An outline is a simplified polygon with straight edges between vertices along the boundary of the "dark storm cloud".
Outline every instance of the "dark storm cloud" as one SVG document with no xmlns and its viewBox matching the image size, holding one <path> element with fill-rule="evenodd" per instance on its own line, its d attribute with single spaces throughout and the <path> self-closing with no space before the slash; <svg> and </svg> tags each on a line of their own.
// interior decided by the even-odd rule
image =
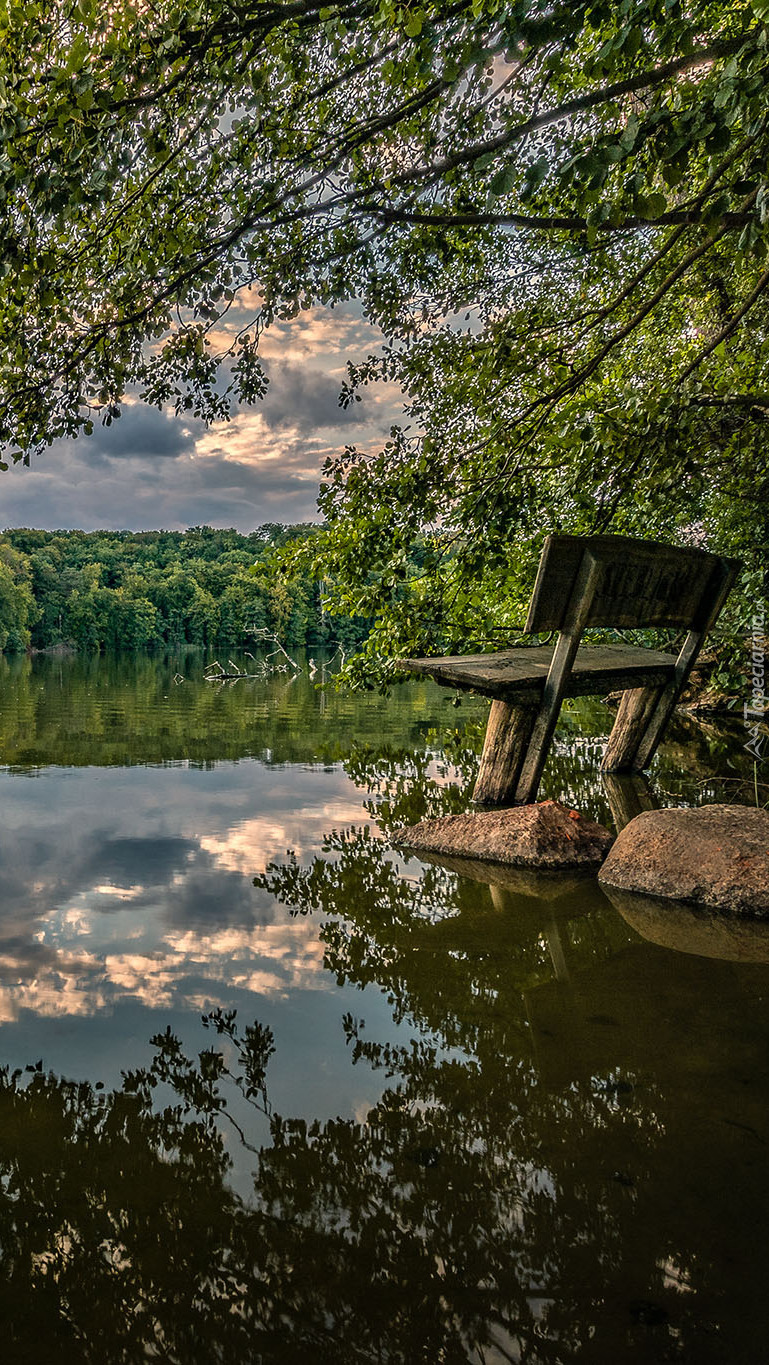
<svg viewBox="0 0 769 1365">
<path fill-rule="evenodd" d="M 350 426 L 355 423 L 355 441 L 377 446 L 399 412 L 371 405 L 366 426 L 366 402 L 346 412 L 337 406 L 339 379 L 276 360 L 268 398 L 250 410 L 240 409 L 231 423 L 221 423 L 206 433 L 201 423 L 168 415 L 135 402 L 125 403 L 122 416 L 108 429 L 97 424 L 93 436 L 59 441 L 28 467 L 15 466 L 0 476 L 0 528 L 26 526 L 45 529 L 182 530 L 192 525 L 232 526 L 244 533 L 265 522 L 306 522 L 317 518 L 318 481 L 324 459 L 350 442 Z"/>
<path fill-rule="evenodd" d="M 305 434 L 320 429 L 359 424 L 364 421 L 363 404 L 354 402 L 347 409 L 339 406 L 340 384 L 338 380 L 310 369 L 290 364 L 273 364 L 266 368 L 270 382 L 261 410 L 266 424 L 272 429 L 295 429 Z"/>
<path fill-rule="evenodd" d="M 324 460 L 353 441 L 365 449 L 379 449 L 392 425 L 403 417 L 401 397 L 387 387 L 363 394 L 363 401 L 343 410 L 338 402 L 347 362 L 357 360 L 382 344 L 382 336 L 362 318 L 360 305 L 350 302 L 335 309 L 310 309 L 289 322 L 277 323 L 263 339 L 263 358 L 270 382 L 265 398 L 251 409 L 235 406 L 231 423 L 218 423 L 206 433 L 200 421 L 144 406 L 133 390 L 123 404 L 121 417 L 108 428 L 97 422 L 92 436 L 58 441 L 28 468 L 17 466 L 0 476 L 0 528 L 25 526 L 45 529 L 182 530 L 192 525 L 232 526 L 246 532 L 267 521 L 302 522 L 316 519 L 318 482 Z M 260 305 L 256 293 L 233 309 L 238 326 Z M 233 337 L 225 331 L 219 339 L 223 352 Z M 224 366 L 222 384 L 231 377 Z"/>
<path fill-rule="evenodd" d="M 173 488 L 168 491 L 166 504 L 181 527 L 203 523 L 233 526 L 246 530 L 267 521 L 302 522 L 317 517 L 318 474 L 316 468 L 306 469 L 307 458 L 287 448 L 281 461 L 267 464 L 251 463 L 225 458 L 224 452 L 212 454 L 177 472 Z"/>
<path fill-rule="evenodd" d="M 47 453 L 29 469 L 17 467 L 0 476 L 0 526 L 30 526 L 48 529 L 184 529 L 192 525 L 232 526 L 245 532 L 266 521 L 299 522 L 315 518 L 318 474 L 305 453 L 286 448 L 285 457 L 266 465 L 226 459 L 226 433 L 222 439 L 223 449 L 201 459 L 151 460 L 126 456 L 118 460 L 91 457 L 90 442 L 69 443 Z"/>
<path fill-rule="evenodd" d="M 113 459 L 129 457 L 142 459 L 175 458 L 193 451 L 195 441 L 202 428 L 199 423 L 189 422 L 140 403 L 133 403 L 123 406 L 120 417 L 109 427 L 97 423 L 89 443 L 91 453 Z"/>
</svg>

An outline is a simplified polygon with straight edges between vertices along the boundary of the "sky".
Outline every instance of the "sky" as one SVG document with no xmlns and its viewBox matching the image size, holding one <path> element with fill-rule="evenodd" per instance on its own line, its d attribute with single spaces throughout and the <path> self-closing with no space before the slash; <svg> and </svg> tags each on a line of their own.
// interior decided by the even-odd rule
<svg viewBox="0 0 769 1365">
<path fill-rule="evenodd" d="M 363 392 L 362 401 L 342 410 L 337 403 L 348 364 L 380 348 L 381 335 L 364 321 L 354 303 L 331 308 L 310 310 L 265 332 L 259 348 L 271 381 L 266 398 L 255 407 L 238 410 L 232 420 L 206 430 L 201 423 L 130 400 L 123 404 L 121 418 L 108 428 L 96 422 L 93 437 L 58 441 L 28 467 L 16 466 L 0 474 L 0 527 L 32 527 L 44 529 L 180 530 L 204 524 L 247 532 L 266 522 L 294 523 L 318 519 L 316 497 L 322 461 L 351 443 L 363 449 L 379 449 L 402 412 L 399 390 L 386 386 Z M 242 326 L 248 305 L 246 299 L 228 320 Z"/>
</svg>

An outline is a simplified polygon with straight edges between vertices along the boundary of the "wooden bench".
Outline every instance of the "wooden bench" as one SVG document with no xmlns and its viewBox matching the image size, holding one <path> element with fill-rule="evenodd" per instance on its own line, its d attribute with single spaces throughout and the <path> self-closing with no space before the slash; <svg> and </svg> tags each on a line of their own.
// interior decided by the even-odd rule
<svg viewBox="0 0 769 1365">
<path fill-rule="evenodd" d="M 616 536 L 582 537 L 553 534 L 544 545 L 525 628 L 526 633 L 559 632 L 554 646 L 521 647 L 490 654 L 398 660 L 401 668 L 427 675 L 448 686 L 475 692 L 493 698 L 473 800 L 484 805 L 524 804 L 535 800 L 563 698 L 619 690 L 624 692 L 601 766 L 608 772 L 639 771 L 648 767 L 708 631 L 718 616 L 740 568 L 740 561 L 697 550 Z M 687 633 L 679 656 L 621 643 L 580 645 L 584 630 L 595 626 L 620 630 L 659 627 L 685 628 Z"/>
</svg>

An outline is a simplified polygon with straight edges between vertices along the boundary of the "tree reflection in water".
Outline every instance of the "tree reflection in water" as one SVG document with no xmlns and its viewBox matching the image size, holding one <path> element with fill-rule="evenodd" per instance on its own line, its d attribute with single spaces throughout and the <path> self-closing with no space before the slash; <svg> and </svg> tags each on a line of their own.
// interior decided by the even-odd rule
<svg viewBox="0 0 769 1365">
<path fill-rule="evenodd" d="M 399 1016 L 415 1025 L 410 1047 L 369 1037 L 362 1019 L 344 1017 L 352 1061 L 380 1073 L 384 1093 L 365 1118 L 309 1123 L 270 1113 L 270 1139 L 257 1156 L 252 1200 L 244 1201 L 228 1186 L 228 1117 L 246 1142 L 243 1099 L 268 1113 L 266 1069 L 274 1046 L 270 1031 L 219 1013 L 204 1020 L 218 1035 L 196 1058 L 187 1058 L 170 1030 L 154 1038 L 154 1058 L 113 1093 L 43 1074 L 3 1075 L 0 1090 L 2 1309 L 12 1359 L 92 1361 L 268 1362 L 289 1361 L 485 1362 L 754 1361 L 764 1327 L 763 1291 L 769 1266 L 764 1238 L 749 1235 L 769 1213 L 765 1178 L 767 1015 L 757 971 L 669 953 L 637 939 L 587 883 L 557 896 L 551 883 L 486 886 L 435 866 L 404 878 L 383 844 L 361 829 L 331 836 L 327 854 L 307 868 L 273 867 L 261 881 L 295 909 L 320 912 L 329 971 L 360 985 L 376 980 Z"/>
<path fill-rule="evenodd" d="M 411 1022 L 416 1040 L 406 1049 L 368 1036 L 363 1020 L 344 1019 L 353 1059 L 384 1075 L 389 1086 L 365 1123 L 293 1128 L 261 1156 L 260 1189 L 282 1220 L 302 1218 L 313 1231 L 333 1225 L 343 1234 L 352 1281 L 373 1283 L 362 1330 L 365 1359 L 563 1362 L 751 1362 L 760 1357 L 769 1317 L 764 1306 L 769 1257 L 752 1234 L 769 1211 L 764 1164 L 768 1137 L 769 1019 L 767 968 L 671 953 L 641 939 L 613 911 L 591 878 L 570 882 L 469 865 L 403 864 L 367 827 L 330 832 L 321 856 L 304 868 L 290 860 L 255 880 L 294 913 L 318 913 L 326 965 L 339 981 L 383 988 L 397 1020 Z M 379 753 L 348 759 L 347 771 L 373 794 L 369 808 L 385 829 L 457 808 L 459 789 L 412 755 Z M 569 768 L 572 784 L 595 781 L 595 754 Z M 310 1153 L 314 1178 L 301 1179 Z"/>
<path fill-rule="evenodd" d="M 10 1361 L 177 1362 L 181 1365 L 373 1362 L 412 1365 L 522 1361 L 535 1365 L 692 1362 L 696 1365 L 753 1365 L 765 1352 L 769 1258 L 763 1231 L 769 1210 L 766 1176 L 769 983 L 766 967 L 699 959 L 645 942 L 613 911 L 590 880 L 571 883 L 509 875 L 492 883 L 483 868 L 402 863 L 367 826 L 330 832 L 322 855 L 304 867 L 290 859 L 255 879 L 292 913 L 316 914 L 327 968 L 339 981 L 383 990 L 396 1020 L 412 1025 L 409 1046 L 371 1035 L 362 1017 L 342 1018 L 352 1064 L 372 1068 L 381 1097 L 364 1116 L 307 1122 L 270 1111 L 267 1070 L 282 1063 L 269 1030 L 214 1013 L 198 1057 L 187 1057 L 170 1030 L 155 1036 L 153 1058 L 112 1092 L 43 1073 L 0 1073 L 0 1305 Z M 349 747 L 344 763 L 350 776 L 372 793 L 370 808 L 384 828 L 462 806 L 475 749 L 459 729 L 449 758 L 461 781 L 429 754 Z M 252 1198 L 240 1197 L 229 1181 L 231 1141 L 257 1145 Z M 583 766 L 572 753 L 560 776 L 579 786 L 596 767 L 587 747 Z M 270 1140 L 255 1142 L 266 1120 Z"/>
</svg>

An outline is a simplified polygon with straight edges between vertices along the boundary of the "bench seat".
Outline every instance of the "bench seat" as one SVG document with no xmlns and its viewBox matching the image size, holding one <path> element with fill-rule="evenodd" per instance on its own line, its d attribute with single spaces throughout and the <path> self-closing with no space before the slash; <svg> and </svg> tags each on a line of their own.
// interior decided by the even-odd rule
<svg viewBox="0 0 769 1365">
<path fill-rule="evenodd" d="M 497 700 L 524 702 L 529 698 L 533 702 L 540 700 L 554 651 L 554 646 L 532 646 L 491 653 L 457 656 L 399 659 L 396 664 L 400 669 L 427 675 L 444 685 L 478 693 Z M 565 696 L 591 695 L 614 690 L 664 685 L 674 677 L 676 657 L 665 653 L 623 644 L 582 645 L 578 650 L 565 689 Z"/>
</svg>

